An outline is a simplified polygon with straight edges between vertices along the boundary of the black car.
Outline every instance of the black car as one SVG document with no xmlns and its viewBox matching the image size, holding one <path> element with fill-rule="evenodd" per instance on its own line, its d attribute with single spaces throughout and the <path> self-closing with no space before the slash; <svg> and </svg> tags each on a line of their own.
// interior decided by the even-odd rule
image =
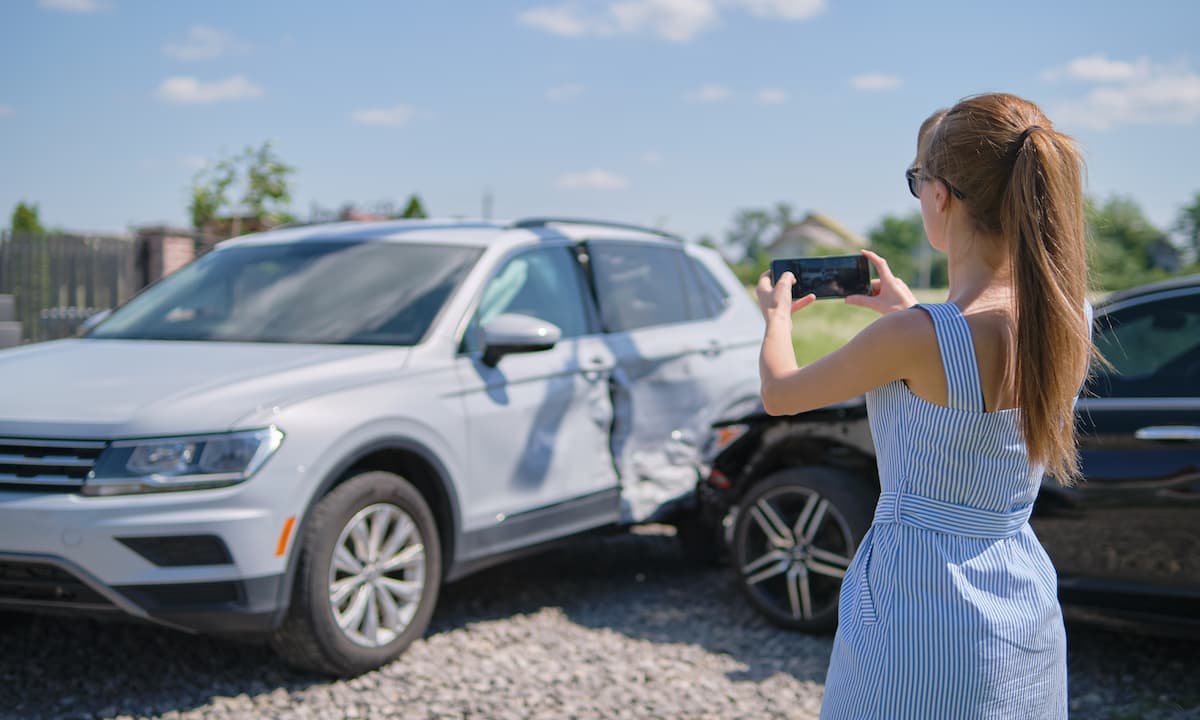
<svg viewBox="0 0 1200 720">
<path fill-rule="evenodd" d="M 1095 306 L 1095 342 L 1110 366 L 1097 366 L 1076 408 L 1084 481 L 1066 488 L 1048 477 L 1034 507 L 1031 524 L 1058 569 L 1060 596 L 1069 617 L 1121 622 L 1166 621 L 1168 627 L 1200 633 L 1200 401 L 1200 274 L 1113 293 Z M 835 626 L 840 581 L 871 521 L 880 486 L 864 402 L 860 400 L 786 417 L 772 417 L 760 412 L 714 427 L 708 450 L 712 472 L 698 485 L 698 512 L 679 528 L 679 536 L 691 554 L 711 558 L 726 555 L 750 601 L 774 623 L 797 630 L 820 631 Z"/>
</svg>

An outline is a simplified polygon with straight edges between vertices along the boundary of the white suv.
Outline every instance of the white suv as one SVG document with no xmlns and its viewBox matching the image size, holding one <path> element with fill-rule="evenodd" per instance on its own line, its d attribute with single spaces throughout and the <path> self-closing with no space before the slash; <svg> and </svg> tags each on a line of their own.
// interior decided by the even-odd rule
<svg viewBox="0 0 1200 720">
<path fill-rule="evenodd" d="M 233 239 L 143 292 L 78 338 L 0 351 L 0 608 L 128 614 L 188 631 L 266 636 L 291 663 L 333 674 L 356 674 L 394 658 L 427 627 L 441 583 L 555 539 L 602 526 L 669 520 L 690 500 L 701 466 L 698 449 L 711 422 L 740 413 L 758 401 L 757 348 L 763 330 L 759 312 L 717 253 L 654 231 L 609 223 L 539 219 L 510 223 L 438 221 L 336 224 L 285 229 Z"/>
</svg>

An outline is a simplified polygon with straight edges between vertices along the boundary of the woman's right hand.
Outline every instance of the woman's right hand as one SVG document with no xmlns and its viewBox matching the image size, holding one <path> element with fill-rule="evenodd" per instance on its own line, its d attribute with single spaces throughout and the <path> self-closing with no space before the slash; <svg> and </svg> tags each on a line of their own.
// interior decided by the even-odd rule
<svg viewBox="0 0 1200 720">
<path fill-rule="evenodd" d="M 893 275 L 885 259 L 870 250 L 861 250 L 862 254 L 866 256 L 876 270 L 878 278 L 871 281 L 872 291 L 870 295 L 851 295 L 844 298 L 847 304 L 871 309 L 883 314 L 910 308 L 918 302 L 911 290 L 903 281 Z"/>
</svg>

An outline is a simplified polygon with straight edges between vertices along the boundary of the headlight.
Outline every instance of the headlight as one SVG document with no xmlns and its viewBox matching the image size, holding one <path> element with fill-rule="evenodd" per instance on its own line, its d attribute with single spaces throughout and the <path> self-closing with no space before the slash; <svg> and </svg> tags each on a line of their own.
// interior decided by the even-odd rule
<svg viewBox="0 0 1200 720">
<path fill-rule="evenodd" d="M 252 476 L 280 445 L 284 436 L 278 428 L 270 427 L 265 429 L 206 435 L 116 441 L 110 444 L 102 453 L 85 481 L 82 491 L 84 495 L 111 495 L 220 487 L 241 482 Z"/>
</svg>

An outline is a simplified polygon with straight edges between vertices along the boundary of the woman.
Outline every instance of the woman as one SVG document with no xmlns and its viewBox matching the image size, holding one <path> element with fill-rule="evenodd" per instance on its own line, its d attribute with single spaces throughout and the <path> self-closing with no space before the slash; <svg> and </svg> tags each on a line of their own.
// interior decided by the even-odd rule
<svg viewBox="0 0 1200 720">
<path fill-rule="evenodd" d="M 1070 484 L 1078 475 L 1073 428 L 1073 403 L 1092 357 L 1087 310 L 1081 155 L 1033 103 L 1008 94 L 971 97 L 928 118 L 920 128 L 916 161 L 906 174 L 911 192 L 919 199 L 926 236 L 949 260 L 949 303 L 921 306 L 880 256 L 864 251 L 878 272 L 870 295 L 845 300 L 883 314 L 841 349 L 801 369 L 792 350 L 792 313 L 812 303 L 813 295 L 791 301 L 792 275 L 786 273 L 773 287 L 768 273 L 761 277 L 756 292 L 767 322 L 760 362 L 763 403 L 771 414 L 792 414 L 866 394 L 882 490 L 874 520 L 844 578 L 838 624 L 821 718 L 1037 718 L 1067 718 L 1066 648 L 1054 568 L 1027 522 L 1044 472 Z"/>
</svg>

